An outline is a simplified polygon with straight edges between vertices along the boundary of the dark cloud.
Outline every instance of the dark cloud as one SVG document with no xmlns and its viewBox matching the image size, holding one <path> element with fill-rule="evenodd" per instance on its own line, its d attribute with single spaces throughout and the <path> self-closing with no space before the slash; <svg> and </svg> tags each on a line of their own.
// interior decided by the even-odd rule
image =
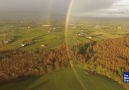
<svg viewBox="0 0 129 90">
<path fill-rule="evenodd" d="M 67 9 L 69 5 L 71 0 L 0 0 L 0 10 L 30 10 L 45 11 L 49 9 L 50 7 L 53 11 L 60 12 L 66 11 L 66 9 Z M 117 0 L 73 0 L 73 11 L 78 12 L 83 12 L 91 10 L 97 10 L 95 9 L 105 8 L 110 6 Z"/>
<path fill-rule="evenodd" d="M 15 12 L 19 13 L 19 12 L 23 13 L 32 12 L 31 15 L 32 13 L 35 14 L 44 15 L 49 16 L 47 15 L 51 16 L 62 15 L 66 15 L 70 4 L 71 0 L 0 0 L 0 12 L 9 12 L 13 13 Z M 72 8 L 71 10 L 71 14 L 78 14 L 79 16 L 79 13 L 85 13 L 91 11 L 95 11 L 101 9 L 110 7 L 111 5 L 117 1 L 119 0 L 73 0 Z"/>
<path fill-rule="evenodd" d="M 69 2 L 71 1 L 67 0 L 0 0 L 0 11 L 32 11 L 47 12 L 45 13 L 50 12 L 47 10 L 51 10 L 49 11 L 59 13 L 62 12 L 66 12 L 67 9 L 69 5 Z"/>
</svg>

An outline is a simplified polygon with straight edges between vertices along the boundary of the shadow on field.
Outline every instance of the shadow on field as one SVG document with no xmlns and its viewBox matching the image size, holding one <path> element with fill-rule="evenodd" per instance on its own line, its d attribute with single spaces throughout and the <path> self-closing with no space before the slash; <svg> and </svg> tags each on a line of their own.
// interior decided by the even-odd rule
<svg viewBox="0 0 129 90">
<path fill-rule="evenodd" d="M 6 82 L 8 81 L 4 82 L 0 82 L 0 90 L 37 90 L 39 86 L 40 87 L 41 87 L 45 85 L 48 81 L 47 80 L 43 82 L 42 82 L 38 85 L 36 86 L 34 85 L 36 81 L 40 79 L 40 76 L 36 77 L 32 77 L 28 79 L 27 78 L 22 80 L 10 81 Z"/>
<path fill-rule="evenodd" d="M 39 90 L 46 85 L 49 81 L 47 79 L 46 81 L 42 82 L 38 85 L 32 88 L 28 88 L 28 89 L 33 90 Z"/>
</svg>

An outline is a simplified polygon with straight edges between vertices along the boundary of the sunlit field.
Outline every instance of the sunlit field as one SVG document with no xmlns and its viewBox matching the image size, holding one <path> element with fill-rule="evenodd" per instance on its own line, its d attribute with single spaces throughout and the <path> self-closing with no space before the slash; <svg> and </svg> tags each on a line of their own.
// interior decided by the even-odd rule
<svg viewBox="0 0 129 90">
<path fill-rule="evenodd" d="M 32 50 L 39 48 L 52 48 L 67 44 L 70 45 L 79 44 L 77 43 L 82 43 L 86 42 L 86 43 L 94 41 L 98 41 L 113 38 L 115 38 L 127 36 L 129 32 L 129 22 L 128 20 L 116 21 L 102 21 L 104 20 L 99 21 L 95 20 L 97 21 L 89 20 L 90 21 L 85 20 L 87 21 L 82 21 L 70 22 L 67 27 L 67 32 L 65 29 L 65 23 L 58 23 L 58 21 L 55 25 L 54 22 L 50 24 L 45 24 L 45 22 L 30 22 L 21 21 L 13 23 L 2 23 L 1 21 L 0 26 L 1 30 L 0 31 L 0 51 L 12 50 L 16 50 L 16 49 L 25 51 Z"/>
<path fill-rule="evenodd" d="M 88 72 L 82 69 L 75 67 L 74 68 L 68 69 L 62 70 L 64 71 L 59 71 L 52 73 L 46 74 L 43 76 L 34 77 L 30 77 L 29 79 L 20 80 L 18 81 L 14 81 L 10 83 L 2 84 L 0 86 L 0 90 L 126 90 L 121 86 L 123 85 L 120 85 L 115 81 L 108 78 L 104 76 L 100 75 L 90 72 Z"/>
</svg>

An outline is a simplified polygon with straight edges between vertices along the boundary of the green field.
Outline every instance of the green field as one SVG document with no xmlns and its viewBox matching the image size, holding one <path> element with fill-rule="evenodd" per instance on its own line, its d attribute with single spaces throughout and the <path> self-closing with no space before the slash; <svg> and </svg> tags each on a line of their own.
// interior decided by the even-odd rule
<svg viewBox="0 0 129 90">
<path fill-rule="evenodd" d="M 72 25 L 70 24 L 69 24 L 67 29 L 67 33 L 65 33 L 65 27 L 63 23 L 58 23 L 57 25 L 53 23 L 52 23 L 50 27 L 43 27 L 44 22 L 32 23 L 34 22 L 28 23 L 29 22 L 21 23 L 20 21 L 16 23 L 1 23 L 0 21 L 0 51 L 13 50 L 19 49 L 20 50 L 26 51 L 38 48 L 54 48 L 65 44 L 66 43 L 69 45 L 75 45 L 73 44 L 95 41 L 103 40 L 105 39 L 121 37 L 128 34 L 129 30 L 128 29 L 129 26 L 128 21 L 124 20 L 126 21 L 116 21 L 118 22 L 112 21 L 83 21 L 81 22 L 79 21 L 75 23 L 75 21 Z M 27 43 L 31 42 L 35 42 L 32 44 L 30 44 L 24 47 L 21 47 L 21 44 L 26 41 Z M 46 45 L 45 47 L 41 47 L 41 45 Z M 67 39 L 67 41 L 65 43 L 66 37 Z M 67 37 L 64 35 L 67 34 Z M 7 41 L 12 40 L 9 42 Z"/>
<path fill-rule="evenodd" d="M 88 73 L 84 70 L 76 67 L 77 68 L 65 69 L 61 71 L 58 71 L 47 74 L 46 74 L 43 76 L 37 77 L 33 77 L 25 80 L 12 82 L 0 85 L 0 90 L 126 90 L 121 86 L 123 85 L 120 85 L 115 81 L 104 76 L 92 73 Z"/>
</svg>

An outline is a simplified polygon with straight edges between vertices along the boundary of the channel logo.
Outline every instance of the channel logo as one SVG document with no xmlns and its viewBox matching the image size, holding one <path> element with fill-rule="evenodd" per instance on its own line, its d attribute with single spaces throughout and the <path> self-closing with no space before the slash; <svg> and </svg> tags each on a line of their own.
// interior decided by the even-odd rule
<svg viewBox="0 0 129 90">
<path fill-rule="evenodd" d="M 125 83 L 129 83 L 129 72 L 124 72 L 123 75 L 123 82 Z"/>
</svg>

